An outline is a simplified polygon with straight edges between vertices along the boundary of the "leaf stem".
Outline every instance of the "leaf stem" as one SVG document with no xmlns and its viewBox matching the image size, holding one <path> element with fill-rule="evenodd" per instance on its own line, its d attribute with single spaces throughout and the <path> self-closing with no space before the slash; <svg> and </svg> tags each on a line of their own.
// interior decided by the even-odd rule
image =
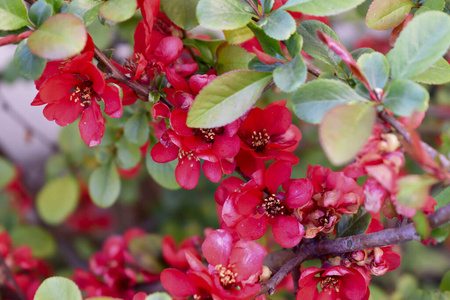
<svg viewBox="0 0 450 300">
<path fill-rule="evenodd" d="M 259 11 L 257 7 L 255 5 L 252 0 L 247 0 L 247 2 L 253 9 L 260 19 L 264 18 L 263 17 L 263 16 Z"/>
</svg>

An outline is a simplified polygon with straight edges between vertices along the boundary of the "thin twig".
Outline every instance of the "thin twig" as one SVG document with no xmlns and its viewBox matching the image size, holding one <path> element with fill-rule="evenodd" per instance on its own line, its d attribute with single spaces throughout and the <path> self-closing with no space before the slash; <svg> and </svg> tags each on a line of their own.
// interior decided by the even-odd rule
<svg viewBox="0 0 450 300">
<path fill-rule="evenodd" d="M 318 77 L 324 72 L 321 70 L 317 67 L 307 60 L 305 60 L 305 63 L 307 67 L 308 72 L 313 75 L 317 77 Z"/>
<path fill-rule="evenodd" d="M 6 262 L 3 256 L 1 254 L 0 257 L 0 263 L 2 267 L 3 271 L 7 278 L 11 283 L 18 297 L 18 299 L 22 300 L 26 300 L 26 298 L 23 292 L 20 288 L 12 274 L 10 269 L 6 263 Z"/>
<path fill-rule="evenodd" d="M 252 0 L 247 0 L 248 3 L 253 9 L 260 19 L 264 18 L 263 17 L 256 6 L 255 5 Z"/>
</svg>

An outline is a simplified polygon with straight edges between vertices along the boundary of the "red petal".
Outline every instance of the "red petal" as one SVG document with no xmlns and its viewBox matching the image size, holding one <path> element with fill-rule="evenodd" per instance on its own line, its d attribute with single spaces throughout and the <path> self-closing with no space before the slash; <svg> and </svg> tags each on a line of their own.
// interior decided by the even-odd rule
<svg viewBox="0 0 450 300">
<path fill-rule="evenodd" d="M 206 238 L 202 245 L 202 251 L 208 263 L 214 266 L 221 264 L 223 266 L 228 266 L 231 252 L 238 238 L 234 231 L 230 229 L 219 229 L 210 233 Z"/>
<path fill-rule="evenodd" d="M 222 206 L 229 195 L 237 190 L 239 190 L 245 182 L 239 178 L 235 177 L 229 177 L 221 182 L 214 195 L 216 203 Z"/>
<path fill-rule="evenodd" d="M 304 227 L 298 221 L 298 220 L 293 217 L 289 216 L 281 216 L 276 218 L 275 222 L 272 227 L 273 236 L 276 242 L 283 247 L 290 248 L 296 246 L 301 240 L 305 233 Z"/>
<path fill-rule="evenodd" d="M 175 61 L 179 57 L 180 57 L 183 50 L 183 43 L 180 38 L 172 36 L 166 37 L 162 39 L 157 47 L 154 52 L 154 55 L 162 62 L 167 65 Z"/>
<path fill-rule="evenodd" d="M 170 124 L 172 128 L 178 135 L 185 136 L 192 136 L 193 134 L 193 129 L 188 127 L 187 127 L 186 123 L 187 117 L 187 112 L 184 111 L 180 109 L 176 109 L 174 110 L 173 110 L 170 116 Z"/>
<path fill-rule="evenodd" d="M 302 207 L 311 201 L 314 192 L 312 182 L 308 179 L 296 179 L 289 182 L 285 189 L 286 193 L 286 198 L 284 203 L 290 208 L 298 208 Z"/>
<path fill-rule="evenodd" d="M 215 183 L 219 182 L 222 178 L 222 173 L 223 175 L 219 162 L 216 162 L 204 161 L 202 166 L 203 172 L 207 178 L 211 181 Z"/>
<path fill-rule="evenodd" d="M 78 125 L 80 131 L 81 137 L 86 144 L 90 147 L 95 146 L 100 144 L 105 130 L 105 122 L 103 117 L 99 106 L 96 101 L 93 101 L 89 107 L 83 111 L 80 121 Z"/>
<path fill-rule="evenodd" d="M 195 188 L 198 182 L 201 169 L 201 165 L 200 162 L 193 158 L 189 159 L 186 157 L 182 158 L 184 159 L 180 159 L 178 164 L 175 170 L 175 176 L 177 181 L 179 185 L 185 189 L 191 189 Z"/>
<path fill-rule="evenodd" d="M 259 281 L 259 276 L 262 272 L 263 260 L 267 253 L 263 246 L 258 243 L 254 241 L 249 241 L 239 240 L 236 244 L 231 253 L 230 258 L 230 264 L 235 265 L 238 274 L 237 279 L 238 283 L 240 281 L 245 281 L 249 279 L 252 279 L 250 283 L 255 283 Z"/>
<path fill-rule="evenodd" d="M 264 234 L 266 232 L 268 220 L 264 217 L 258 219 L 254 218 L 246 218 L 239 222 L 235 228 L 241 238 L 255 240 L 261 238 Z"/>
<path fill-rule="evenodd" d="M 162 163 L 166 163 L 171 161 L 177 158 L 178 157 L 179 149 L 178 147 L 174 145 L 167 147 L 163 146 L 160 142 L 157 142 L 153 147 L 150 154 L 155 162 Z"/>
<path fill-rule="evenodd" d="M 190 282 L 189 278 L 182 272 L 178 270 L 174 269 L 165 269 L 161 274 L 161 283 L 166 291 L 172 295 L 176 297 L 185 297 L 196 294 L 198 292 L 196 288 Z"/>
<path fill-rule="evenodd" d="M 60 101 L 62 99 L 69 99 L 70 95 L 70 91 L 73 87 L 81 82 L 74 78 L 72 74 L 58 74 L 47 79 L 42 85 L 39 91 L 40 96 L 41 100 L 47 103 L 52 103 Z"/>
<path fill-rule="evenodd" d="M 263 195 L 262 191 L 261 191 L 257 189 L 252 189 L 252 190 L 239 194 L 236 198 L 236 205 L 238 213 L 242 214 L 243 215 L 254 215 L 257 207 L 258 206 L 262 204 L 262 199 Z"/>
<path fill-rule="evenodd" d="M 122 108 L 122 102 L 119 95 L 119 91 L 116 86 L 106 85 L 104 91 L 101 95 L 101 96 L 105 103 L 105 108 L 104 112 L 113 118 L 118 118 L 122 116 L 123 109 Z"/>
<path fill-rule="evenodd" d="M 292 168 L 290 163 L 286 161 L 277 161 L 270 165 L 265 174 L 264 182 L 266 186 L 271 193 L 276 193 L 279 186 L 290 179 Z"/>
<path fill-rule="evenodd" d="M 46 106 L 43 111 L 44 116 L 50 121 L 56 120 L 54 121 L 60 126 L 66 126 L 74 122 L 79 117 L 83 110 L 83 107 L 77 103 L 65 100 L 62 100 L 58 103 L 51 103 Z"/>
<path fill-rule="evenodd" d="M 220 159 L 225 158 L 231 158 L 235 157 L 238 153 L 240 149 L 240 140 L 238 136 L 236 135 L 229 137 L 228 137 L 223 134 L 219 135 L 216 135 L 214 141 L 212 150 L 215 155 Z"/>
</svg>

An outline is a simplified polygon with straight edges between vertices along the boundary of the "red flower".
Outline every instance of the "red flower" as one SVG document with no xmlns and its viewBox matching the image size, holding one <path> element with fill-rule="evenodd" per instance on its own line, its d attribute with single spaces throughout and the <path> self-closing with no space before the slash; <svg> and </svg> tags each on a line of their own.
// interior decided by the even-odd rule
<svg viewBox="0 0 450 300">
<path fill-rule="evenodd" d="M 288 248 L 297 245 L 301 240 L 304 235 L 305 231 L 303 226 L 294 215 L 295 210 L 308 205 L 313 194 L 313 188 L 311 182 L 306 179 L 300 179 L 290 180 L 292 168 L 289 162 L 285 161 L 275 161 L 267 170 L 261 169 L 254 173 L 251 180 L 238 191 L 229 195 L 226 199 L 223 206 L 222 217 L 227 226 L 235 229 L 241 238 L 246 239 L 257 239 L 263 236 L 269 223 L 272 225 L 272 231 L 276 242 L 282 246 Z M 284 192 L 278 192 L 279 185 L 283 186 Z M 234 184 L 236 182 L 224 181 L 226 184 L 230 183 Z"/>
<path fill-rule="evenodd" d="M 219 229 L 209 234 L 206 238 L 202 246 L 202 250 L 205 257 L 209 264 L 207 268 L 203 266 L 199 260 L 188 253 L 185 253 L 191 267 L 186 274 L 178 270 L 172 269 L 167 269 L 162 272 L 161 279 L 164 288 L 172 295 L 176 297 L 185 297 L 193 295 L 195 299 L 240 299 L 251 299 L 260 291 L 259 278 L 262 271 L 263 261 L 267 251 L 259 244 L 253 241 L 247 241 L 239 240 L 234 231 L 227 229 Z"/>
<path fill-rule="evenodd" d="M 272 159 L 279 160 L 287 160 L 294 164 L 298 163 L 298 159 L 295 155 L 291 153 L 297 146 L 301 139 L 301 132 L 295 125 L 291 124 L 292 114 L 285 106 L 287 101 L 278 101 L 269 105 L 263 110 L 256 107 L 251 110 L 240 126 L 238 134 L 241 140 L 241 150 L 239 154 L 236 158 L 240 168 L 245 174 L 250 175 L 255 171 L 263 167 L 265 162 Z"/>
<path fill-rule="evenodd" d="M 195 247 L 199 247 L 201 243 L 201 239 L 198 235 L 184 240 L 178 247 L 176 247 L 174 238 L 170 236 L 164 236 L 162 243 L 162 252 L 164 260 L 170 265 L 178 269 L 186 270 L 189 269 L 189 264 L 186 258 L 185 252 L 189 252 L 193 256 L 200 260 L 201 256 L 197 251 Z"/>
<path fill-rule="evenodd" d="M 97 101 L 103 100 L 105 103 L 105 113 L 112 117 L 117 118 L 122 115 L 122 104 L 117 87 L 106 84 L 104 75 L 91 61 L 93 56 L 92 52 L 87 52 L 74 58 L 70 61 L 59 66 L 62 68 L 52 75 L 46 72 L 44 74 L 45 81 L 37 83 L 39 91 L 31 105 L 47 105 L 44 109 L 44 116 L 50 121 L 55 120 L 58 125 L 65 126 L 74 122 L 81 114 L 81 119 L 79 123 L 79 129 L 83 140 L 90 146 L 99 145 L 105 129 L 104 119 Z"/>
<path fill-rule="evenodd" d="M 358 270 L 346 268 L 341 266 L 336 266 L 325 269 L 321 269 L 314 267 L 308 268 L 302 272 L 299 281 L 299 289 L 296 298 L 298 300 L 304 299 L 355 300 L 364 300 L 369 298 L 370 292 L 365 278 Z M 317 288 L 319 283 L 322 291 L 320 293 Z"/>
</svg>

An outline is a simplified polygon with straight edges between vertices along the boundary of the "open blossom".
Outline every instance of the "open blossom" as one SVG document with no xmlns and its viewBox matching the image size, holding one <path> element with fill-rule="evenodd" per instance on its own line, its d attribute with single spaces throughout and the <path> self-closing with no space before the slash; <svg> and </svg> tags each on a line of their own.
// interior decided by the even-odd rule
<svg viewBox="0 0 450 300">
<path fill-rule="evenodd" d="M 170 236 L 164 236 L 162 243 L 162 254 L 164 259 L 169 265 L 179 269 L 185 270 L 189 269 L 189 264 L 186 257 L 186 252 L 189 252 L 190 254 L 198 259 L 202 258 L 196 249 L 200 247 L 202 241 L 200 236 L 194 236 L 186 239 L 182 241 L 178 247 L 176 246 L 174 238 Z"/>
<path fill-rule="evenodd" d="M 310 267 L 303 271 L 302 272 L 298 283 L 299 287 L 296 298 L 297 300 L 308 299 L 350 300 L 364 300 L 368 299 L 370 294 L 366 278 L 367 277 L 360 273 L 359 269 L 346 268 L 341 266 L 335 266 L 328 268 L 322 268 Z M 316 287 L 320 284 L 321 291 Z"/>
<path fill-rule="evenodd" d="M 259 278 L 262 272 L 263 260 L 266 254 L 266 250 L 257 242 L 240 240 L 234 231 L 227 229 L 220 229 L 212 232 L 207 236 L 202 246 L 202 251 L 209 265 L 206 268 L 198 259 L 187 252 L 186 256 L 190 265 L 190 269 L 185 273 L 175 269 L 167 269 L 162 272 L 161 277 L 162 286 L 173 296 L 178 297 L 185 297 L 192 296 L 196 299 L 226 299 L 230 300 L 235 299 L 251 299 L 260 291 Z"/>
<path fill-rule="evenodd" d="M 276 242 L 282 246 L 288 248 L 297 245 L 301 240 L 304 235 L 305 231 L 303 226 L 293 214 L 296 209 L 304 207 L 310 203 L 313 192 L 313 188 L 311 182 L 306 179 L 290 179 L 292 168 L 289 162 L 285 161 L 275 161 L 267 170 L 261 169 L 254 173 L 251 180 L 236 191 L 228 195 L 223 205 L 222 216 L 223 220 L 228 227 L 235 229 L 241 238 L 254 240 L 263 236 L 266 231 L 268 224 L 272 224 L 272 231 Z M 231 184 L 234 185 L 238 182 L 224 181 L 223 185 Z M 279 186 L 283 187 L 284 191 L 278 191 Z M 230 190 L 232 189 L 222 187 L 221 190 Z"/>
</svg>

